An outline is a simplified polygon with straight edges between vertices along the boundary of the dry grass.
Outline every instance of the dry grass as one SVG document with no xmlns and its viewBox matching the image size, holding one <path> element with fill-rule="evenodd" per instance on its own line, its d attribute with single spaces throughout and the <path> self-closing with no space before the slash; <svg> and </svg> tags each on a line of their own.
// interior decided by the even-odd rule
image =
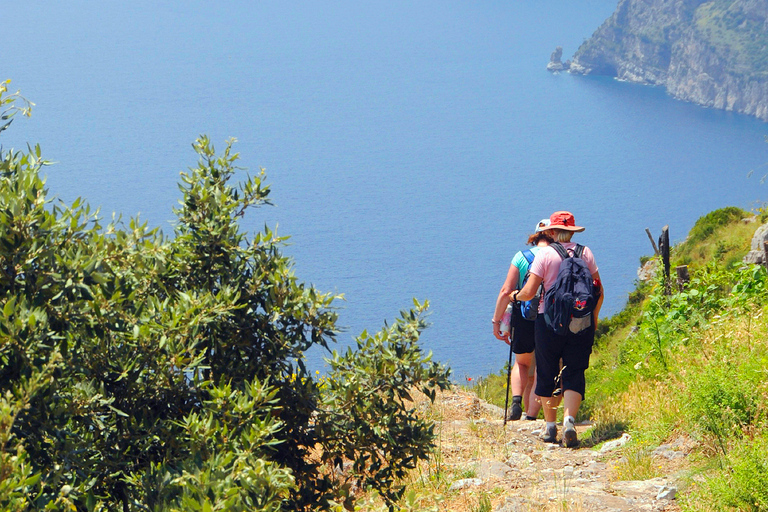
<svg viewBox="0 0 768 512">
<path fill-rule="evenodd" d="M 416 397 L 416 406 L 425 415 L 433 419 L 438 433 L 437 448 L 431 460 L 420 465 L 405 482 L 407 491 L 397 511 L 410 511 L 491 512 L 509 503 L 509 510 L 556 512 L 584 512 L 598 510 L 594 504 L 585 504 L 577 493 L 570 492 L 573 485 L 583 485 L 561 471 L 564 467 L 573 464 L 570 451 L 559 447 L 550 451 L 538 441 L 534 440 L 529 432 L 518 430 L 526 423 L 516 422 L 505 427 L 491 409 L 483 407 L 475 395 L 462 389 L 439 394 L 434 405 L 422 397 Z M 551 473 L 546 477 L 538 468 L 533 475 L 510 479 L 482 478 L 482 485 L 451 491 L 451 485 L 459 480 L 478 477 L 479 462 L 485 460 L 506 461 L 515 454 L 527 454 Z M 388 509 L 373 491 L 359 498 L 357 511 L 382 512 Z M 586 426 L 580 426 L 580 433 L 584 433 Z"/>
<path fill-rule="evenodd" d="M 435 452 L 430 460 L 421 464 L 405 482 L 407 490 L 400 506 L 402 511 L 482 511 L 490 505 L 493 511 L 504 499 L 505 489 L 498 486 L 499 482 L 489 481 L 480 486 L 461 491 L 451 491 L 450 487 L 456 480 L 477 477 L 477 461 L 483 459 L 504 460 L 512 452 L 506 445 L 511 436 L 510 432 L 488 418 L 490 414 L 481 408 L 481 403 L 474 394 L 458 390 L 439 393 L 434 404 L 430 404 L 426 397 L 414 393 L 415 405 L 423 416 L 430 418 L 435 422 L 437 436 Z M 358 501 L 358 510 L 375 512 L 387 510 L 383 502 L 377 497 L 375 492 L 370 492 Z"/>
<path fill-rule="evenodd" d="M 510 503 L 509 510 L 532 510 L 550 512 L 582 512 L 598 510 L 593 503 L 586 503 L 569 491 L 571 486 L 579 484 L 554 473 L 541 488 L 528 481 L 483 479 L 482 485 L 457 491 L 449 489 L 455 481 L 477 476 L 478 462 L 485 459 L 504 461 L 522 448 L 514 444 L 521 434 L 512 428 L 502 428 L 500 421 L 470 392 L 456 389 L 439 394 L 434 405 L 424 396 L 414 395 L 415 405 L 423 416 L 433 420 L 438 436 L 433 457 L 413 471 L 405 483 L 407 487 L 406 495 L 398 506 L 398 511 L 420 511 L 490 512 Z M 623 450 L 607 458 L 610 480 L 638 480 L 683 473 L 706 456 L 706 444 L 687 436 L 685 421 L 688 374 L 707 363 L 768 339 L 768 322 L 764 315 L 756 313 L 750 317 L 727 317 L 716 321 L 700 333 L 696 343 L 675 348 L 676 368 L 662 379 L 633 382 L 626 393 L 615 396 L 608 406 L 595 411 L 595 425 L 617 423 L 631 417 L 632 443 Z M 359 496 L 357 510 L 376 512 L 388 510 L 372 490 Z M 689 456 L 669 459 L 653 452 L 661 444 L 670 444 Z M 553 460 L 540 467 L 562 468 L 567 462 L 563 460 Z M 768 398 L 768 382 L 757 392 Z M 553 450 L 552 454 L 567 457 L 567 450 Z M 670 502 L 666 510 L 680 510 L 676 502 Z M 537 450 L 533 457 L 542 457 Z"/>
</svg>

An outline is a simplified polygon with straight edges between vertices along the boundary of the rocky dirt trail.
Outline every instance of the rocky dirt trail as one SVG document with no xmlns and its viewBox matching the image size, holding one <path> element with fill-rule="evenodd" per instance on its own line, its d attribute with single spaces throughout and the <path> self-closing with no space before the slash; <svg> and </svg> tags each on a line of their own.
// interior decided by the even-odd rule
<svg viewBox="0 0 768 512">
<path fill-rule="evenodd" d="M 617 480 L 614 468 L 621 459 L 619 446 L 627 441 L 628 434 L 599 448 L 582 446 L 573 450 L 538 440 L 538 434 L 545 424 L 543 420 L 509 422 L 503 427 L 503 409 L 482 401 L 472 394 L 462 390 L 443 393 L 432 407 L 439 433 L 439 460 L 434 464 L 446 477 L 448 489 L 440 501 L 439 510 L 463 511 L 490 510 L 499 512 L 546 511 L 680 511 L 675 499 L 677 481 L 676 474 L 690 449 L 683 441 L 661 447 L 653 453 L 654 464 L 658 463 L 659 472 L 670 476 L 640 481 Z M 590 425 L 582 423 L 576 426 L 581 438 Z"/>
</svg>

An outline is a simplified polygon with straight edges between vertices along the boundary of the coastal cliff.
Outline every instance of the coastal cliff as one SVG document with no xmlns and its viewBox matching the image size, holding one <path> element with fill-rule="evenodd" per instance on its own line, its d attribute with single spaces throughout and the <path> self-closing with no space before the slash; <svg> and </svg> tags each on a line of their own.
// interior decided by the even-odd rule
<svg viewBox="0 0 768 512">
<path fill-rule="evenodd" d="M 606 75 L 633 82 L 664 86 L 673 97 L 706 106 L 755 116 L 768 122 L 768 0 L 620 0 L 616 10 L 576 52 L 569 67 L 570 73 Z"/>
</svg>

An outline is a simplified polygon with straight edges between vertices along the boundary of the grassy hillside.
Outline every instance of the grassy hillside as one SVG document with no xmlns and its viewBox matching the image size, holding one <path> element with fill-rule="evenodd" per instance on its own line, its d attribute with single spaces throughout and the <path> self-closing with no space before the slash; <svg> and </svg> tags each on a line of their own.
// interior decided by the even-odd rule
<svg viewBox="0 0 768 512">
<path fill-rule="evenodd" d="M 670 466 L 661 463 L 653 451 L 663 444 L 674 442 L 693 447 L 693 453 L 680 463 L 680 504 L 684 510 L 768 510 L 768 411 L 768 281 L 764 267 L 742 265 L 756 227 L 768 221 L 768 213 L 759 212 L 757 224 L 741 221 L 750 214 L 738 208 L 726 208 L 709 213 L 697 221 L 686 241 L 672 248 L 671 266 L 688 265 L 691 279 L 681 292 L 673 285 L 673 294 L 665 295 L 661 274 L 649 283 L 639 283 L 622 311 L 601 323 L 587 376 L 587 398 L 580 412 L 581 419 L 590 419 L 595 423 L 584 444 L 594 446 L 628 431 L 633 440 L 625 446 L 615 470 L 618 479 L 639 480 L 661 476 Z M 481 380 L 475 388 L 481 396 L 503 407 L 505 371 Z"/>
<path fill-rule="evenodd" d="M 682 291 L 666 296 L 660 275 L 653 283 L 639 285 L 626 309 L 603 325 L 588 374 L 587 397 L 582 413 L 596 421 L 592 435 L 596 442 L 628 430 L 634 441 L 628 445 L 620 472 L 630 479 L 654 477 L 653 450 L 663 443 L 681 439 L 695 443 L 696 449 L 683 480 L 682 505 L 685 510 L 768 510 L 768 460 L 765 455 L 768 444 L 768 295 L 766 268 L 740 264 L 758 224 L 741 222 L 747 213 L 733 207 L 706 214 L 697 222 L 686 241 L 672 249 L 672 265 L 689 264 L 691 281 Z M 759 219 L 763 224 L 768 218 L 764 212 Z"/>
</svg>

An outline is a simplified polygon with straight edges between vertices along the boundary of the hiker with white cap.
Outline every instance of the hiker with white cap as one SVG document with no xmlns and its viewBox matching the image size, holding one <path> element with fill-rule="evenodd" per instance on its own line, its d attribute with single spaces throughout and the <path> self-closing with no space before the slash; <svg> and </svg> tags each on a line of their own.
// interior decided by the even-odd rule
<svg viewBox="0 0 768 512">
<path fill-rule="evenodd" d="M 597 266 L 590 248 L 571 242 L 572 233 L 584 231 L 584 227 L 576 226 L 573 214 L 566 211 L 558 211 L 551 215 L 549 228 L 555 241 L 538 253 L 530 268 L 530 276 L 523 289 L 511 293 L 510 300 L 527 300 L 534 296 L 542 282 L 544 287 L 544 300 L 541 301 L 535 327 L 537 379 L 535 393 L 542 404 L 547 425 L 542 437 L 545 442 L 557 443 L 557 409 L 562 399 L 564 408 L 563 434 L 562 441 L 566 447 L 578 447 L 578 440 L 575 428 L 575 418 L 585 394 L 585 371 L 588 367 L 600 308 L 603 301 L 602 287 Z"/>
<path fill-rule="evenodd" d="M 553 241 L 548 230 L 549 219 L 542 219 L 536 226 L 534 233 L 528 237 L 527 244 L 534 246 L 529 249 L 517 252 L 513 258 L 505 281 L 498 296 L 492 321 L 494 336 L 508 344 L 515 357 L 514 367 L 510 369 L 511 377 L 507 385 L 514 395 L 511 411 L 505 420 L 518 420 L 522 417 L 524 400 L 526 419 L 535 420 L 539 413 L 541 406 L 535 399 L 533 391 L 535 379 L 534 340 L 534 321 L 525 318 L 520 306 L 512 307 L 512 317 L 510 321 L 513 327 L 507 331 L 501 329 L 501 321 L 510 302 L 510 294 L 514 291 L 522 288 L 528 274 L 529 266 L 538 252 Z M 510 332 L 514 333 L 510 340 Z"/>
</svg>

